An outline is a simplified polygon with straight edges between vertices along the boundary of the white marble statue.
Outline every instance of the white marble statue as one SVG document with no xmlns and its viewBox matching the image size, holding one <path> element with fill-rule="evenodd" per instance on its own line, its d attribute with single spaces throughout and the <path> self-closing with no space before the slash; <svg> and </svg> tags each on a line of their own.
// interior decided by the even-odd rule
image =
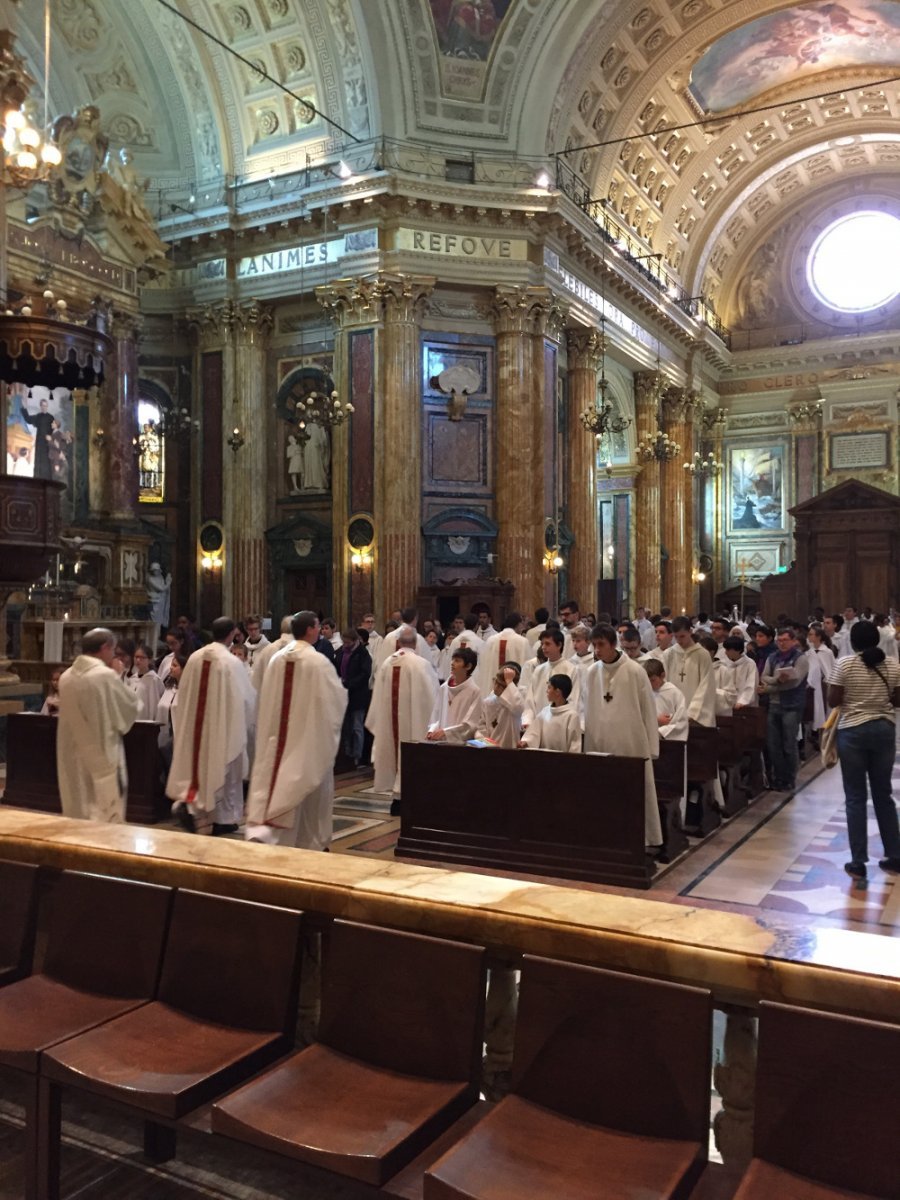
<svg viewBox="0 0 900 1200">
<path fill-rule="evenodd" d="M 153 625 L 151 647 L 151 653 L 155 655 L 162 627 L 168 627 L 170 619 L 170 598 L 172 579 L 170 572 L 164 577 L 159 563 L 153 562 L 149 565 L 146 585 L 150 602 L 151 620 Z"/>
</svg>

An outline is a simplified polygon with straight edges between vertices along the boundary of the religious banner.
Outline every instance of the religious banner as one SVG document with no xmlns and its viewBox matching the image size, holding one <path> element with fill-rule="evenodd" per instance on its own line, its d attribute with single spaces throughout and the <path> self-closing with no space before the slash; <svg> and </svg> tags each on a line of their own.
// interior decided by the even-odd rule
<svg viewBox="0 0 900 1200">
<path fill-rule="evenodd" d="M 6 457 L 5 470 L 7 474 L 55 480 L 66 485 L 67 491 L 61 496 L 61 510 L 64 520 L 71 519 L 72 495 L 74 472 L 74 406 L 71 392 L 66 388 L 48 389 L 39 385 L 29 389 L 23 385 L 11 384 L 7 392 L 6 435 Z"/>
<path fill-rule="evenodd" d="M 511 5 L 511 0 L 428 0 L 440 53 L 441 89 L 444 96 L 456 99 L 481 100 L 492 53 L 503 20 Z"/>
<path fill-rule="evenodd" d="M 784 461 L 784 445 L 774 447 L 730 446 L 728 452 L 727 486 L 729 533 L 769 531 L 782 531 L 785 527 Z"/>
</svg>

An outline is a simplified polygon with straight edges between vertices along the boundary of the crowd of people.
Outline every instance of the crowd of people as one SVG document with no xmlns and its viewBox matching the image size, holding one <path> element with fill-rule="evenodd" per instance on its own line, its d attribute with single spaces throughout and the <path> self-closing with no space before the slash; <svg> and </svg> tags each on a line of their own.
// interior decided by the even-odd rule
<svg viewBox="0 0 900 1200">
<path fill-rule="evenodd" d="M 871 788 L 885 853 L 883 869 L 900 870 L 900 837 L 890 783 L 895 751 L 894 708 L 900 706 L 900 632 L 890 617 L 852 608 L 799 621 L 782 614 L 773 626 L 754 614 L 677 615 L 638 608 L 632 619 L 581 613 L 575 598 L 561 604 L 556 618 L 542 607 L 530 618 L 508 612 L 495 629 L 487 606 L 453 619 L 447 629 L 410 607 L 393 613 L 379 633 L 372 612 L 341 632 L 329 618 L 305 610 L 284 619 L 277 638 L 269 639 L 257 614 L 239 623 L 223 615 L 204 636 L 188 616 L 179 617 L 160 648 L 119 641 L 102 628 L 85 636 L 82 656 L 51 685 L 44 710 L 60 714 L 60 789 L 66 814 L 106 820 L 124 819 L 122 735 L 134 720 L 156 721 L 167 792 L 179 823 L 194 832 L 243 833 L 250 840 L 327 850 L 331 839 L 335 758 L 341 750 L 347 766 L 374 768 L 374 790 L 400 800 L 401 743 L 419 741 L 573 753 L 612 753 L 645 759 L 645 840 L 652 853 L 663 843 L 652 767 L 661 738 L 686 742 L 692 724 L 714 729 L 718 717 L 751 705 L 767 707 L 766 769 L 771 790 L 795 789 L 804 732 L 814 741 L 837 705 L 841 710 L 837 739 L 847 801 L 851 876 L 865 877 L 867 781 Z"/>
</svg>

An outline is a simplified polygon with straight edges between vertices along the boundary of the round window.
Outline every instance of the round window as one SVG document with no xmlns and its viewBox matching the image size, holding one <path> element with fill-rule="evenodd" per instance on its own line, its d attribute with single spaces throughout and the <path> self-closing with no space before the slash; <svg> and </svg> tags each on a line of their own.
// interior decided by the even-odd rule
<svg viewBox="0 0 900 1200">
<path fill-rule="evenodd" d="M 849 313 L 863 313 L 879 308 L 894 299 L 900 292 L 900 219 L 888 213 L 869 211 L 844 216 L 827 227 L 815 241 L 807 261 L 807 278 L 812 291 L 821 302 L 835 311 Z"/>
</svg>

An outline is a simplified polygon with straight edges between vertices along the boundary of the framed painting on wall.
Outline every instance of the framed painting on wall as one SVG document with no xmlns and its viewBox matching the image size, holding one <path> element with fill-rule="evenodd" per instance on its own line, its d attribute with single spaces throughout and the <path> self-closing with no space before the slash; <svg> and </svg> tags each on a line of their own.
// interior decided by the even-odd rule
<svg viewBox="0 0 900 1200">
<path fill-rule="evenodd" d="M 771 532 L 779 532 L 785 530 L 785 446 L 780 444 L 773 447 L 747 446 L 730 446 L 728 450 L 727 477 L 728 532 L 732 534 Z"/>
</svg>

